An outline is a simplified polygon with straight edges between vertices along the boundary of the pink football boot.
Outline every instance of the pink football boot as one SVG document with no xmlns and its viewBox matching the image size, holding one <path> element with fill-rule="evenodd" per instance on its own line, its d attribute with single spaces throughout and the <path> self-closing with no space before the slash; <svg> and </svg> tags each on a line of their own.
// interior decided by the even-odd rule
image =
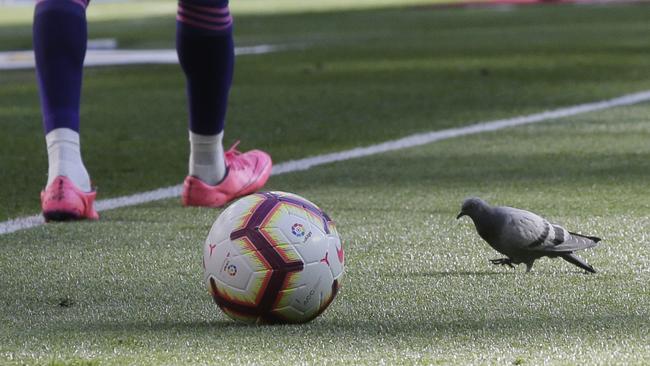
<svg viewBox="0 0 650 366">
<path fill-rule="evenodd" d="M 95 191 L 86 193 L 77 188 L 66 176 L 58 176 L 46 189 L 41 192 L 41 197 L 42 213 L 46 221 L 61 221 L 87 219 L 94 220 L 100 219 L 98 215 L 93 206 L 96 195 Z"/>
<path fill-rule="evenodd" d="M 262 188 L 269 178 L 272 167 L 271 157 L 265 152 L 258 150 L 252 150 L 245 153 L 241 153 L 235 149 L 239 142 L 238 140 L 225 154 L 225 161 L 227 169 L 226 175 L 220 183 L 214 186 L 210 186 L 194 176 L 187 176 L 184 182 L 182 194 L 182 205 L 187 206 L 220 207 L 236 198 L 253 193 Z"/>
</svg>

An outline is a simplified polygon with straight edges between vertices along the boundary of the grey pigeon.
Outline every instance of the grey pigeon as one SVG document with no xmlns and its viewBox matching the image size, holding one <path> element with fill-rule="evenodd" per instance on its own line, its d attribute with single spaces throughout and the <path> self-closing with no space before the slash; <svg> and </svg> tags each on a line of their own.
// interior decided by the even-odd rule
<svg viewBox="0 0 650 366">
<path fill-rule="evenodd" d="M 542 257 L 559 257 L 591 273 L 596 273 L 595 269 L 573 253 L 579 250 L 595 247 L 601 239 L 597 237 L 583 235 L 570 232 L 558 225 L 550 223 L 545 219 L 531 212 L 510 207 L 494 207 L 479 198 L 468 198 L 463 202 L 461 210 L 456 219 L 466 215 L 472 219 L 479 235 L 493 248 L 507 257 L 490 261 L 494 264 L 501 265 L 507 265 L 514 268 L 513 264 L 525 263 L 528 273 L 532 268 L 534 261 Z"/>
</svg>

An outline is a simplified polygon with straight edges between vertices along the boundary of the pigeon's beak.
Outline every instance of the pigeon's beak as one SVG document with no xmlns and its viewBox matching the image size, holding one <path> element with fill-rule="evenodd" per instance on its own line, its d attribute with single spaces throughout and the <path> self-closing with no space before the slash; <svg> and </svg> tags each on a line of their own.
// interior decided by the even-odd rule
<svg viewBox="0 0 650 366">
<path fill-rule="evenodd" d="M 457 216 L 456 219 L 460 219 L 461 217 L 466 216 L 466 213 L 465 213 L 461 211 Z"/>
</svg>

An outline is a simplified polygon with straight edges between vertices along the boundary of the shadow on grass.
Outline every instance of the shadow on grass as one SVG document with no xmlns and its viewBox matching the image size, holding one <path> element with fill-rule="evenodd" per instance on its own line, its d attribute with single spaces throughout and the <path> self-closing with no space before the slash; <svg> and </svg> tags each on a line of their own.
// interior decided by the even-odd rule
<svg viewBox="0 0 650 366">
<path fill-rule="evenodd" d="M 515 337 L 523 333 L 557 334 L 573 334 L 606 333 L 612 336 L 616 335 L 638 335 L 644 333 L 650 324 L 648 317 L 641 314 L 615 314 L 587 315 L 571 317 L 565 316 L 552 316 L 548 314 L 542 314 L 535 316 L 517 317 L 515 313 L 510 316 L 498 319 L 491 319 L 479 320 L 472 318 L 461 319 L 454 321 L 419 320 L 415 319 L 407 321 L 395 319 L 382 321 L 376 320 L 368 321 L 342 320 L 330 321 L 326 325 L 334 327 L 342 332 L 355 332 L 362 328 L 369 332 L 374 331 L 378 333 L 399 336 L 425 337 L 430 336 L 445 337 L 487 332 L 493 335 L 499 335 L 505 337 Z"/>
<path fill-rule="evenodd" d="M 567 264 L 567 267 L 560 270 L 552 271 L 543 271 L 533 269 L 530 273 L 526 273 L 523 269 L 499 269 L 495 267 L 492 271 L 439 271 L 408 273 L 402 273 L 402 276 L 407 277 L 427 277 L 436 278 L 459 277 L 488 277 L 511 276 L 525 276 L 540 277 L 564 275 L 579 276 L 596 276 L 601 277 L 605 276 L 610 277 L 611 275 L 599 271 L 595 274 L 589 273 L 583 270 L 573 267 Z"/>
<path fill-rule="evenodd" d="M 458 156 L 437 156 L 434 160 L 430 155 L 418 156 L 405 156 L 384 154 L 378 157 L 367 158 L 366 162 L 355 160 L 322 167 L 311 171 L 274 178 L 274 185 L 289 179 L 295 190 L 307 190 L 316 181 L 320 186 L 347 187 L 360 188 L 367 192 L 375 192 L 373 186 L 386 187 L 397 185 L 401 187 L 426 186 L 433 190 L 437 187 L 451 187 L 467 185 L 478 185 L 486 187 L 521 185 L 557 188 L 562 186 L 579 187 L 590 187 L 600 184 L 614 184 L 618 185 L 647 183 L 650 155 L 642 153 L 576 154 L 564 153 L 565 154 L 533 153 L 522 148 L 521 154 L 507 153 L 490 153 L 480 152 Z M 377 163 L 368 164 L 369 159 L 380 160 L 384 169 L 376 169 Z M 391 210 L 400 209 L 392 206 Z"/>
</svg>

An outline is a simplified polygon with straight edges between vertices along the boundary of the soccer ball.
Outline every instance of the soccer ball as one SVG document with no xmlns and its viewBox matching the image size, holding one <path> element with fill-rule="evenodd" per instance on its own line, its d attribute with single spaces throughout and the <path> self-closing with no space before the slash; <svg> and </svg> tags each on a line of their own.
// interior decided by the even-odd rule
<svg viewBox="0 0 650 366">
<path fill-rule="evenodd" d="M 241 198 L 226 209 L 215 221 L 205 242 L 203 262 L 205 282 L 216 303 L 231 318 L 250 323 L 303 323 L 314 319 L 326 309 L 337 294 L 344 269 L 344 252 L 334 223 L 319 207 L 298 195 L 282 192 L 261 192 Z"/>
</svg>

